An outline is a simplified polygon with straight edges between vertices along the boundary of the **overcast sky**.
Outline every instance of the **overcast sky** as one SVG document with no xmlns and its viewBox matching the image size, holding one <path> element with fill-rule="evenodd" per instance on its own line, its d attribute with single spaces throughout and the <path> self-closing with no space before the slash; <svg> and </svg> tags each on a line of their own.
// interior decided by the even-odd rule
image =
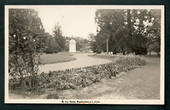
<svg viewBox="0 0 170 110">
<path fill-rule="evenodd" d="M 48 8 L 42 7 L 38 7 L 34 9 L 37 10 L 41 19 L 46 32 L 49 32 L 51 35 L 55 24 L 59 23 L 61 25 L 62 29 L 63 35 L 67 36 L 71 36 L 75 37 L 77 36 L 87 38 L 89 33 L 96 33 L 95 15 L 96 8 L 78 7 L 72 6 L 68 7 L 46 7 Z"/>
</svg>

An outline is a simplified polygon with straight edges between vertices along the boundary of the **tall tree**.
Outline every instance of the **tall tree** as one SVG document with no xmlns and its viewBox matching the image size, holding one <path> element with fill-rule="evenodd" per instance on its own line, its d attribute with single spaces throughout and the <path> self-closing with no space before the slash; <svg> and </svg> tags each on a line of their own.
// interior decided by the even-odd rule
<svg viewBox="0 0 170 110">
<path fill-rule="evenodd" d="M 97 39 L 96 38 L 96 42 L 101 42 L 99 43 L 102 44 L 103 47 L 100 49 L 97 50 L 103 51 L 107 51 L 108 48 L 108 51 L 112 51 L 113 53 L 117 53 L 118 51 L 117 45 L 118 46 L 116 43 L 120 37 L 126 37 L 124 36 L 119 36 L 119 38 L 115 36 L 117 35 L 115 34 L 118 34 L 118 30 L 121 30 L 124 25 L 125 20 L 124 11 L 125 10 L 119 9 L 100 9 L 96 11 L 96 17 L 95 19 L 98 26 L 98 31 L 97 36 L 101 38 L 99 39 L 98 40 L 103 40 L 101 41 L 97 41 Z"/>
<path fill-rule="evenodd" d="M 97 30 L 97 34 L 94 38 L 93 45 L 93 50 L 102 52 L 106 52 L 108 48 L 108 50 L 114 52 L 112 53 L 122 52 L 123 54 L 131 52 L 133 52 L 136 54 L 147 54 L 149 48 L 152 47 L 151 50 L 156 51 L 159 53 L 160 49 L 160 10 L 156 10 L 136 9 L 123 9 L 125 10 L 117 9 L 100 9 L 96 11 L 96 17 L 95 19 L 98 26 Z"/>
<path fill-rule="evenodd" d="M 150 14 L 151 18 L 150 20 L 152 25 L 148 26 L 148 32 L 149 34 L 147 35 L 148 41 L 148 48 L 149 52 L 153 51 L 157 53 L 159 56 L 160 52 L 160 44 L 161 28 L 161 10 L 157 9 L 152 10 L 154 9 L 150 10 Z"/>
<path fill-rule="evenodd" d="M 25 87 L 23 80 L 25 75 L 26 76 L 30 76 L 33 78 L 31 79 L 30 80 L 30 88 L 34 88 L 35 86 L 35 77 L 38 71 L 38 67 L 39 61 L 38 63 L 39 52 L 40 54 L 42 47 L 43 49 L 42 42 L 44 31 L 43 24 L 42 26 L 41 20 L 38 16 L 38 14 L 35 10 L 31 9 L 9 9 L 9 73 L 10 77 L 14 78 L 20 78 L 20 84 L 22 84 L 24 88 L 24 85 Z"/>
<path fill-rule="evenodd" d="M 131 36 L 132 38 L 130 39 L 131 43 L 131 46 L 132 52 L 135 52 L 135 54 L 147 54 L 147 40 L 146 35 L 148 34 L 146 30 L 147 30 L 147 25 L 149 22 L 149 11 L 145 9 L 135 9 L 131 10 L 131 20 L 130 18 L 132 25 L 130 26 L 133 26 L 132 36 Z"/>
<path fill-rule="evenodd" d="M 131 18 L 130 18 L 133 29 L 131 39 L 130 38 L 131 49 L 137 54 L 147 54 L 148 50 L 149 47 L 150 49 L 150 46 L 156 43 L 159 48 L 159 43 L 155 41 L 159 41 L 160 35 L 160 30 L 159 32 L 160 26 L 160 10 L 155 10 L 137 9 L 133 9 L 135 10 L 131 10 Z M 155 38 L 156 36 L 157 40 Z M 154 15 L 155 12 L 155 17 Z"/>
<path fill-rule="evenodd" d="M 66 39 L 65 38 L 62 34 L 61 26 L 58 24 L 56 24 L 53 31 L 53 35 L 55 39 L 56 46 L 56 50 L 59 51 L 63 51 L 66 47 L 65 48 L 66 43 Z"/>
</svg>

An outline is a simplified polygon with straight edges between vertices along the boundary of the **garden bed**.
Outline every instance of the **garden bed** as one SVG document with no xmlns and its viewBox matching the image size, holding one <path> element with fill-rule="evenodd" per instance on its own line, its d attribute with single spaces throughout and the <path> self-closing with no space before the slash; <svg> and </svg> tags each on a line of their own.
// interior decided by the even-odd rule
<svg viewBox="0 0 170 110">
<path fill-rule="evenodd" d="M 50 71 L 47 75 L 46 73 L 42 73 L 39 75 L 38 75 L 36 79 L 37 85 L 36 89 L 40 89 L 39 90 L 43 89 L 47 89 L 52 88 L 58 90 L 74 89 L 88 86 L 92 84 L 100 81 L 103 79 L 110 79 L 116 77 L 119 73 L 128 71 L 138 67 L 141 66 L 145 65 L 146 62 L 138 57 L 134 57 L 120 57 L 116 59 L 115 64 L 114 62 L 105 64 L 91 66 L 79 68 L 70 69 L 59 71 Z M 27 78 L 27 82 L 31 81 L 31 78 L 30 80 L 28 76 Z M 14 84 L 14 82 L 10 81 L 9 84 L 10 85 Z M 25 87 L 28 88 L 30 87 Z"/>
<path fill-rule="evenodd" d="M 63 71 L 53 71 L 49 72 L 49 74 L 42 73 L 42 74 L 38 76 L 39 82 L 39 87 L 42 88 L 54 88 L 58 90 L 59 89 L 63 90 L 64 89 L 73 89 L 81 87 L 85 87 L 92 84 L 96 82 L 98 82 L 104 78 L 110 79 L 111 78 L 116 77 L 117 74 L 128 71 L 137 67 L 145 65 L 145 61 L 140 59 L 139 57 L 121 57 L 116 60 L 116 63 L 110 63 L 98 65 L 91 66 L 79 68 L 72 69 L 68 69 Z"/>
</svg>

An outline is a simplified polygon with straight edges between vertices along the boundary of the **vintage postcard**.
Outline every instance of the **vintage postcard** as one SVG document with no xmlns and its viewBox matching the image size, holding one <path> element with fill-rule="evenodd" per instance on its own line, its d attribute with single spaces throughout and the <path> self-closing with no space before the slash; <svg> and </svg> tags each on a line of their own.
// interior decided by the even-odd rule
<svg viewBox="0 0 170 110">
<path fill-rule="evenodd" d="M 121 104 L 145 104 L 160 105 L 164 104 L 164 82 L 165 78 L 164 59 L 164 5 L 6 5 L 5 8 L 5 103 L 36 104 Z"/>
</svg>

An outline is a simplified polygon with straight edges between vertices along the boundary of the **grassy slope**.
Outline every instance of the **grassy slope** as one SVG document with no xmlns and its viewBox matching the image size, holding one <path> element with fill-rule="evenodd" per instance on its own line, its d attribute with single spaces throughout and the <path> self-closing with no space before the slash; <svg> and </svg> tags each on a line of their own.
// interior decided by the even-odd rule
<svg viewBox="0 0 170 110">
<path fill-rule="evenodd" d="M 77 59 L 73 57 L 73 54 L 66 52 L 60 52 L 62 53 L 50 54 L 44 54 L 40 56 L 40 60 L 41 64 L 48 64 L 57 63 L 66 62 L 74 60 L 75 60 Z"/>
</svg>

